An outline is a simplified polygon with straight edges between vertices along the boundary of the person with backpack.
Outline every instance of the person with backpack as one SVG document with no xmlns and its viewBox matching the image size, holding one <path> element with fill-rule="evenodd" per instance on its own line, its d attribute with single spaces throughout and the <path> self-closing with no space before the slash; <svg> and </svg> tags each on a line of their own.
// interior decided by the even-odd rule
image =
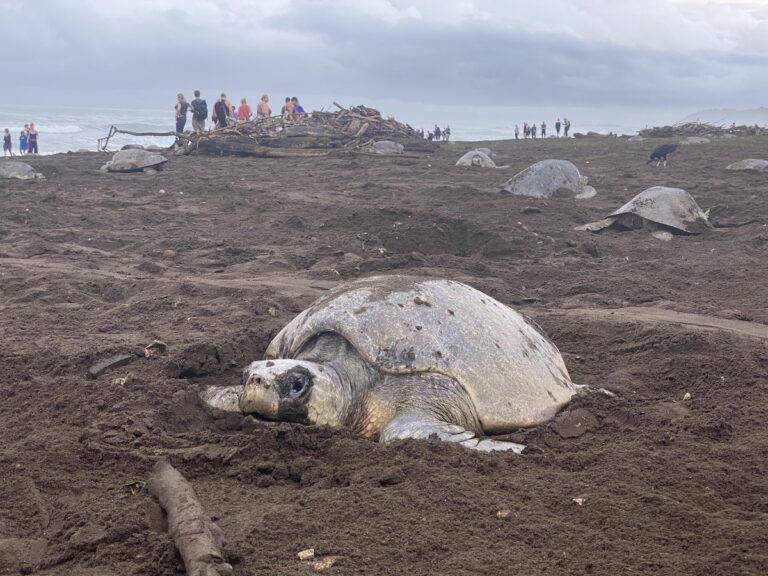
<svg viewBox="0 0 768 576">
<path fill-rule="evenodd" d="M 176 133 L 180 133 L 183 132 L 187 121 L 187 112 L 189 108 L 189 104 L 182 93 L 177 94 L 177 102 L 175 106 Z"/>
<path fill-rule="evenodd" d="M 205 131 L 205 123 L 208 116 L 208 111 L 207 102 L 203 99 L 200 98 L 200 91 L 195 89 L 194 93 L 195 99 L 191 102 L 192 120 L 192 125 L 195 132 L 200 133 Z"/>
<path fill-rule="evenodd" d="M 219 129 L 228 126 L 228 118 L 230 114 L 230 109 L 227 97 L 225 93 L 222 93 L 219 100 L 218 99 L 214 105 L 214 109 L 212 119 Z"/>
</svg>

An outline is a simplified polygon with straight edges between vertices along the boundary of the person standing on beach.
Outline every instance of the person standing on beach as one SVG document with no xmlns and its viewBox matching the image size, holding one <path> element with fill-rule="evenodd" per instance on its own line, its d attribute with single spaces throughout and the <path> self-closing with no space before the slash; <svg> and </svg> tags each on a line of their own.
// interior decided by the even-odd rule
<svg viewBox="0 0 768 576">
<path fill-rule="evenodd" d="M 214 105 L 214 109 L 212 119 L 218 128 L 225 128 L 228 124 L 229 109 L 227 105 L 227 97 L 225 93 L 222 93 L 219 100 L 218 99 Z"/>
<path fill-rule="evenodd" d="M 534 123 L 530 126 L 531 136 L 532 139 L 536 139 L 537 131 L 537 125 Z"/>
<path fill-rule="evenodd" d="M 571 127 L 571 124 L 569 120 L 570 119 L 564 118 L 563 122 L 564 136 L 565 137 L 567 138 L 569 134 L 569 131 Z"/>
<path fill-rule="evenodd" d="M 250 121 L 252 117 L 252 110 L 247 102 L 246 98 L 242 98 L 241 103 L 237 111 L 237 118 L 239 122 L 243 122 Z"/>
<path fill-rule="evenodd" d="M 516 140 L 519 140 L 520 130 L 519 131 L 519 126 L 516 124 L 514 128 L 514 135 Z"/>
<path fill-rule="evenodd" d="M 200 91 L 195 89 L 194 94 L 195 98 L 190 105 L 192 113 L 192 126 L 194 131 L 198 133 L 205 131 L 205 123 L 208 116 L 208 111 L 207 102 L 203 99 L 200 98 Z"/>
<path fill-rule="evenodd" d="M 282 108 L 281 115 L 285 117 L 292 117 L 294 113 L 295 109 L 295 105 L 293 101 L 290 97 L 286 97 L 285 103 Z"/>
<path fill-rule="evenodd" d="M 189 106 L 183 94 L 179 93 L 177 96 L 177 102 L 175 106 L 176 132 L 181 134 L 184 130 L 187 119 L 187 113 Z"/>
<path fill-rule="evenodd" d="M 442 138 L 442 131 L 439 126 L 436 125 L 434 131 L 435 140 L 439 142 Z"/>
<path fill-rule="evenodd" d="M 526 139 L 529 137 L 530 133 L 530 129 L 527 123 L 528 122 L 524 122 L 523 129 L 524 139 Z"/>
<path fill-rule="evenodd" d="M 29 127 L 28 148 L 28 154 L 39 154 L 38 143 L 38 132 L 36 128 L 34 123 L 30 123 Z"/>
<path fill-rule="evenodd" d="M 19 138 L 19 143 L 20 155 L 26 155 L 28 148 L 28 133 L 29 127 L 26 123 L 21 131 Z"/>
<path fill-rule="evenodd" d="M 264 94 L 261 98 L 257 106 L 257 117 L 262 118 L 266 118 L 270 117 L 272 113 L 271 109 L 269 105 L 269 99 L 268 95 Z"/>
<path fill-rule="evenodd" d="M 560 137 L 561 123 L 561 122 L 560 118 L 558 118 L 555 124 L 556 133 L 558 138 Z"/>
<path fill-rule="evenodd" d="M 3 140 L 3 148 L 4 158 L 7 154 L 7 156 L 13 157 L 12 144 L 12 137 L 9 129 L 7 127 L 4 131 Z"/>
<path fill-rule="evenodd" d="M 446 127 L 443 131 L 443 138 L 445 142 L 448 142 L 450 138 L 451 132 L 450 126 L 446 126 Z"/>
<path fill-rule="evenodd" d="M 543 121 L 541 125 L 541 137 L 545 139 L 546 135 L 547 126 L 545 121 Z"/>
<path fill-rule="evenodd" d="M 306 115 L 306 112 L 299 102 L 298 98 L 294 96 L 294 97 L 291 98 L 291 102 L 293 106 L 293 113 L 301 116 Z"/>
</svg>

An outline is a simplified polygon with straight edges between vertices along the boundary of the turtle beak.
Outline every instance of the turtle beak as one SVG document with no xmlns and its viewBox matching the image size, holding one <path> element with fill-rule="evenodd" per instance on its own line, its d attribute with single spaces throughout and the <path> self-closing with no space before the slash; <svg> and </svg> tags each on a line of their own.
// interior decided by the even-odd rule
<svg viewBox="0 0 768 576">
<path fill-rule="evenodd" d="M 271 378 L 256 374 L 251 374 L 247 379 L 243 393 L 240 399 L 240 410 L 244 413 L 251 414 L 255 414 L 268 419 L 277 419 L 279 406 L 279 397 L 274 383 Z"/>
</svg>

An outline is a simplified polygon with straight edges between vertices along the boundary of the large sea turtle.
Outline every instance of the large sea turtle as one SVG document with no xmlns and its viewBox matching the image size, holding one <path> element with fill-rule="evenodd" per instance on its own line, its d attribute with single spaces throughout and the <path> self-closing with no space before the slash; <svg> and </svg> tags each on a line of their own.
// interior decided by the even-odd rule
<svg viewBox="0 0 768 576">
<path fill-rule="evenodd" d="M 388 140 L 381 140 L 373 143 L 371 147 L 371 151 L 376 154 L 385 155 L 396 155 L 403 154 L 404 150 L 404 146 L 400 143 Z"/>
<path fill-rule="evenodd" d="M 454 281 L 394 275 L 367 278 L 345 284 L 328 293 L 284 327 L 267 347 L 265 360 L 253 362 L 246 367 L 240 386 L 210 387 L 201 396 L 209 407 L 257 415 L 269 419 L 332 426 L 345 426 L 361 436 L 387 441 L 405 438 L 426 438 L 432 435 L 479 450 L 522 450 L 519 444 L 480 438 L 485 434 L 501 433 L 536 425 L 553 417 L 577 392 L 557 348 L 530 321 L 512 309 L 470 286 Z"/>
<path fill-rule="evenodd" d="M 164 156 L 142 149 L 131 148 L 118 151 L 114 155 L 112 159 L 100 168 L 104 171 L 115 172 L 136 172 L 143 171 L 147 169 L 156 169 L 168 161 Z"/>
<path fill-rule="evenodd" d="M 498 168 L 490 156 L 490 150 L 486 149 L 482 150 L 476 149 L 468 152 L 461 156 L 455 166 L 466 167 Z M 488 150 L 488 153 L 487 153 L 483 150 Z"/>
<path fill-rule="evenodd" d="M 44 179 L 44 175 L 35 171 L 33 167 L 23 162 L 13 161 L 0 161 L 0 178 L 28 180 L 31 179 Z"/>
<path fill-rule="evenodd" d="M 692 196 L 683 189 L 656 186 L 643 191 L 605 219 L 580 226 L 575 229 L 599 232 L 610 227 L 622 230 L 627 230 L 643 228 L 651 230 L 654 236 L 660 239 L 670 239 L 672 234 L 694 234 L 702 227 L 710 227 L 707 213 L 701 209 Z"/>
<path fill-rule="evenodd" d="M 571 195 L 578 199 L 592 198 L 596 193 L 595 189 L 587 184 L 587 178 L 581 175 L 576 166 L 569 161 L 553 159 L 548 159 L 536 163 L 515 175 L 501 186 L 500 192 L 507 194 L 525 196 L 537 198 L 551 198 L 562 193 Z"/>
<path fill-rule="evenodd" d="M 731 164 L 725 169 L 733 171 L 743 171 L 764 172 L 768 172 L 768 161 L 761 159 L 745 159 Z"/>
</svg>

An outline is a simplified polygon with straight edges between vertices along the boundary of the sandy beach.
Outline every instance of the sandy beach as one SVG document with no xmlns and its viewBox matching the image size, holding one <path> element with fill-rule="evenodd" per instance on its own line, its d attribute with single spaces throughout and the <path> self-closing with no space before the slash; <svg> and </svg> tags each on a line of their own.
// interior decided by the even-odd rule
<svg viewBox="0 0 768 576">
<path fill-rule="evenodd" d="M 732 161 L 765 157 L 766 136 L 681 147 L 665 169 L 645 165 L 648 153 L 663 140 L 636 142 L 612 138 L 489 142 L 504 170 L 461 169 L 453 163 L 472 143 L 445 144 L 434 154 L 376 157 L 341 152 L 305 160 L 177 156 L 158 174 L 109 174 L 98 171 L 110 154 L 73 153 L 26 159 L 46 180 L 0 182 L 0 419 L 0 572 L 99 576 L 176 575 L 184 569 L 167 534 L 161 509 L 143 485 L 155 460 L 164 454 L 187 477 L 226 535 L 226 549 L 237 575 L 313 574 L 316 569 L 296 557 L 304 548 L 338 559 L 325 574 L 564 575 L 740 575 L 768 573 L 768 320 L 765 285 L 768 280 L 768 175 L 725 171 Z M 243 365 L 260 357 L 272 336 L 317 297 L 344 280 L 378 273 L 404 273 L 456 279 L 476 287 L 533 319 L 560 348 L 574 382 L 613 392 L 581 397 L 545 426 L 504 437 L 529 446 L 525 454 L 480 454 L 434 440 L 381 445 L 338 430 L 209 415 L 196 398 L 207 385 L 237 383 Z M 641 191 L 655 185 L 685 188 L 704 209 L 717 207 L 720 224 L 752 223 L 659 242 L 646 231 L 587 233 L 572 228 L 603 217 Z M 499 195 L 495 187 L 538 160 L 570 159 L 599 192 L 595 198 L 539 200 Z M 89 379 L 87 371 L 99 362 L 123 353 L 127 363 Z M 168 344 L 167 356 L 144 357 L 143 348 L 156 339 Z"/>
</svg>

